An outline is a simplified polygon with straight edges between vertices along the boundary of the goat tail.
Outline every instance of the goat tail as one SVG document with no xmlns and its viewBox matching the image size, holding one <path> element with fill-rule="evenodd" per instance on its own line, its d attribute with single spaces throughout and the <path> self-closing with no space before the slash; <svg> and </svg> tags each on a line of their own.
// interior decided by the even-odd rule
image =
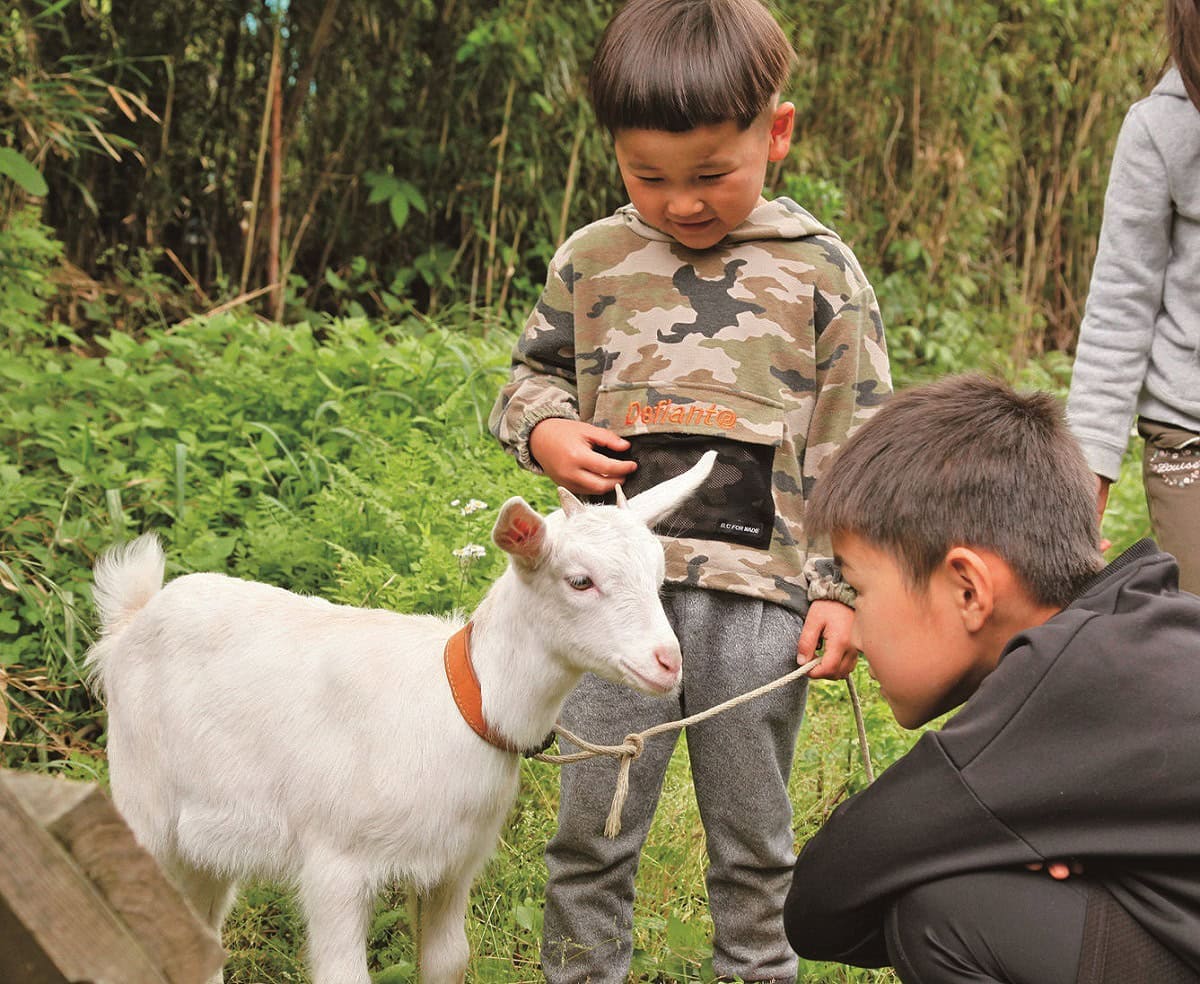
<svg viewBox="0 0 1200 984">
<path fill-rule="evenodd" d="M 94 567 L 93 598 L 100 620 L 101 637 L 87 654 L 86 664 L 92 683 L 102 692 L 107 689 L 105 683 L 107 657 L 113 646 L 114 638 L 129 621 L 163 587 L 165 558 L 158 536 L 149 532 L 128 543 L 111 547 L 99 557 Z"/>
</svg>

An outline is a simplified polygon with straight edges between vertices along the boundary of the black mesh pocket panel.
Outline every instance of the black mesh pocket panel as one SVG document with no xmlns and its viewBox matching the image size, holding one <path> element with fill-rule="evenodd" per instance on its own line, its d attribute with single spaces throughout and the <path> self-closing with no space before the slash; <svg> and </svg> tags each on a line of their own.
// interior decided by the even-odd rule
<svg viewBox="0 0 1200 984">
<path fill-rule="evenodd" d="M 627 435 L 632 447 L 624 453 L 604 452 L 614 457 L 635 459 L 639 468 L 622 483 L 625 494 L 630 498 L 643 490 L 686 471 L 708 450 L 717 450 L 718 456 L 712 471 L 700 488 L 674 513 L 659 524 L 655 531 L 666 536 L 731 542 L 762 549 L 770 545 L 775 512 L 771 488 L 772 467 L 775 451 L 773 445 L 753 444 L 703 435 L 661 434 Z M 612 502 L 613 496 L 607 496 L 603 501 Z"/>
</svg>

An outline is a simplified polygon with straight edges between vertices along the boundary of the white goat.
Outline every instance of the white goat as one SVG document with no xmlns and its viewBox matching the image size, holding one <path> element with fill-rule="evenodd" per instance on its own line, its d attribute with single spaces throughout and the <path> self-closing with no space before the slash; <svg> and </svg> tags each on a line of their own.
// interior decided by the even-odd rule
<svg viewBox="0 0 1200 984">
<path fill-rule="evenodd" d="M 163 583 L 164 557 L 156 537 L 150 534 L 105 554 L 96 564 L 94 593 L 104 632 L 87 659 L 108 707 L 111 783 L 116 804 L 140 841 L 166 868 L 198 912 L 218 933 L 241 877 L 256 876 L 295 882 L 307 924 L 309 957 L 315 984 L 369 984 L 364 942 L 374 897 L 386 881 L 404 881 L 418 892 L 421 979 L 428 984 L 463 981 L 469 955 L 464 923 L 469 886 L 491 853 L 519 782 L 519 757 L 481 739 L 459 713 L 444 670 L 443 651 L 460 621 L 341 606 L 267 585 L 201 572 Z M 614 507 L 585 505 L 560 488 L 561 509 L 544 518 L 518 497 L 503 504 L 492 536 L 511 561 L 472 616 L 471 648 L 487 725 L 517 748 L 536 747 L 552 729 L 564 698 L 587 670 L 650 692 L 670 693 L 680 681 L 680 650 L 658 598 L 665 567 L 661 546 L 647 527 L 668 514 L 706 478 L 716 453 L 709 452 L 691 470 Z"/>
</svg>

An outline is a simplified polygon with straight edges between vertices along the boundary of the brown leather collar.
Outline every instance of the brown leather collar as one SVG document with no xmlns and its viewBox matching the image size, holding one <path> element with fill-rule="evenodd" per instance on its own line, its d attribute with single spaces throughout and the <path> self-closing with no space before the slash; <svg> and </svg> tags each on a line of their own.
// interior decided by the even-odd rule
<svg viewBox="0 0 1200 984">
<path fill-rule="evenodd" d="M 454 700 L 463 718 L 477 734 L 492 745 L 505 751 L 516 753 L 521 751 L 506 739 L 495 732 L 487 723 L 483 715 L 481 688 L 471 661 L 469 643 L 473 623 L 467 622 L 463 627 L 452 635 L 446 643 L 444 660 L 446 674 Z"/>
</svg>

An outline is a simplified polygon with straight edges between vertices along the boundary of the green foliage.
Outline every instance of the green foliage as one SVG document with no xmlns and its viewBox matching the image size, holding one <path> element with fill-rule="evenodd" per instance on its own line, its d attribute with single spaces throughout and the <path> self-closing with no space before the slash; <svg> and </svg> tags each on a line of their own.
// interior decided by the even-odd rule
<svg viewBox="0 0 1200 984">
<path fill-rule="evenodd" d="M 801 53 L 801 67 L 790 93 L 798 108 L 797 136 L 786 171 L 814 175 L 844 190 L 845 211 L 836 228 L 856 248 L 877 288 L 900 376 L 912 379 L 979 364 L 981 355 L 999 351 L 1016 366 L 1049 349 L 1067 350 L 1073 342 L 1091 268 L 1112 141 L 1128 104 L 1145 93 L 1161 62 L 1162 5 L 1158 0 L 1065 2 L 941 2 L 934 11 L 920 3 L 843 5 L 832 0 L 776 4 Z"/>
<path fill-rule="evenodd" d="M 51 229 L 39 221 L 37 210 L 30 206 L 14 212 L 6 221 L 0 221 L 0 314 L 12 345 L 17 346 L 30 342 L 38 344 L 53 337 L 55 329 L 46 325 L 45 312 L 54 290 L 48 273 L 62 253 L 61 245 L 54 237 Z"/>
<path fill-rule="evenodd" d="M 120 269 L 113 247 L 158 249 L 158 271 L 177 278 L 185 268 L 211 299 L 241 293 L 243 260 L 248 261 L 246 288 L 265 282 L 269 147 L 260 148 L 276 20 L 285 64 L 280 157 L 281 242 L 289 311 L 394 317 L 412 310 L 438 315 L 458 305 L 501 323 L 520 319 L 535 295 L 554 247 L 577 226 L 611 212 L 624 198 L 607 134 L 596 127 L 582 90 L 588 60 L 614 0 L 463 0 L 451 5 L 405 0 L 387 9 L 356 0 L 315 0 L 272 6 L 143 0 L 94 6 L 33 0 L 0 21 L 0 65 L 13 80 L 0 94 L 0 133 L 11 132 L 14 150 L 44 169 L 51 189 L 47 212 L 72 261 L 98 276 Z M 847 5 L 836 0 L 775 0 L 772 6 L 800 54 L 800 67 L 785 93 L 799 108 L 793 152 L 771 175 L 770 192 L 789 193 L 851 242 L 878 290 L 902 378 L 920 378 L 974 363 L 997 351 L 1013 366 L 1073 344 L 1092 263 L 1112 143 L 1127 105 L 1146 92 L 1161 63 L 1161 0 L 1003 0 Z"/>
<path fill-rule="evenodd" d="M 391 172 L 367 172 L 364 176 L 364 180 L 369 188 L 368 204 L 387 203 L 396 230 L 404 229 L 411 208 L 415 208 L 422 214 L 427 214 L 428 207 L 419 191 L 409 181 L 397 179 Z"/>
<path fill-rule="evenodd" d="M 23 156 L 10 147 L 0 147 L 0 176 L 8 178 L 29 195 L 36 196 L 43 196 L 48 192 L 48 187 L 40 172 Z"/>
<path fill-rule="evenodd" d="M 1112 543 L 1106 555 L 1110 561 L 1141 538 L 1151 536 L 1142 472 L 1143 443 L 1140 437 L 1133 435 L 1130 442 L 1130 449 L 1125 455 L 1119 480 L 1110 487 L 1109 499 L 1102 526 L 1103 536 Z"/>
<path fill-rule="evenodd" d="M 82 13 L 76 0 L 32 0 L 27 4 L 16 4 L 0 17 L 0 77 L 7 80 L 0 92 L 0 135 L 17 146 L 0 146 L 0 175 L 10 177 L 27 195 L 46 196 L 51 188 L 38 168 L 62 166 L 63 187 L 69 187 L 73 201 L 98 218 L 103 192 L 92 186 L 77 164 L 81 157 L 100 155 L 119 162 L 125 154 L 141 156 L 136 143 L 120 132 L 115 118 L 135 122 L 143 118 L 156 124 L 160 121 L 141 95 L 125 85 L 127 79 L 136 85 L 146 80 L 135 61 L 104 45 L 105 50 L 71 50 L 71 33 Z M 0 199 L 0 222 L 20 198 Z"/>
<path fill-rule="evenodd" d="M 5 758 L 19 760 L 29 746 L 48 758 L 65 757 L 77 747 L 75 714 L 92 721 L 97 711 L 81 686 L 83 653 L 93 634 L 88 569 L 103 546 L 147 530 L 158 530 L 166 541 L 171 571 L 220 570 L 354 603 L 436 612 L 474 605 L 486 580 L 500 569 L 496 549 L 477 562 L 452 553 L 470 543 L 486 544 L 497 506 L 511 493 L 544 503 L 548 490 L 515 469 L 492 442 L 479 439 L 507 348 L 507 339 L 483 340 L 436 327 L 332 321 L 318 334 L 308 325 L 285 327 L 227 314 L 173 328 L 98 337 L 87 355 L 83 340 L 59 330 L 77 351 L 35 345 L 45 334 L 13 329 L 0 373 L 0 518 L 0 658 L 11 673 L 43 677 L 55 694 L 51 718 L 42 717 L 47 704 L 15 695 Z"/>
</svg>

